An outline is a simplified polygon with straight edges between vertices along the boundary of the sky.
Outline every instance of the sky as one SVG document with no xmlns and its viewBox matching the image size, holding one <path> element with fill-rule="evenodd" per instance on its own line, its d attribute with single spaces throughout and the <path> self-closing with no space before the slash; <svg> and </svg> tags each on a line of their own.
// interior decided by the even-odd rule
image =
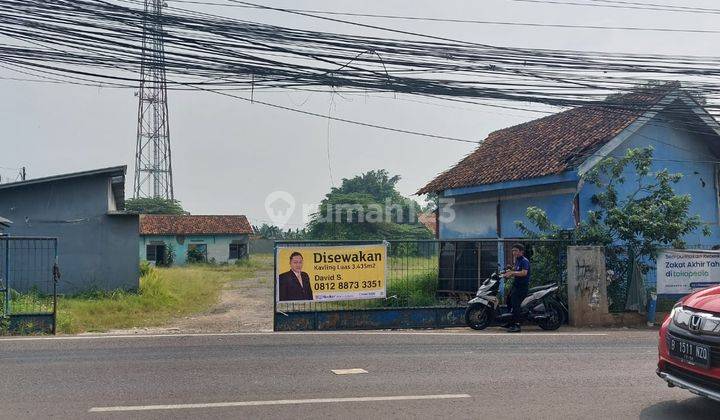
<svg viewBox="0 0 720 420">
<path fill-rule="evenodd" d="M 389 132 L 274 109 L 206 92 L 170 92 L 168 99 L 176 198 L 193 214 L 246 214 L 254 226 L 271 221 L 264 204 L 268 195 L 278 191 L 288 192 L 296 201 L 296 211 L 287 223 L 288 228 L 303 227 L 302 209 L 315 207 L 334 186 L 339 186 L 343 180 L 369 170 L 385 169 L 402 177 L 398 187 L 403 195 L 412 195 L 434 177 L 474 150 L 475 145 Z M 16 178 L 17 167 L 26 166 L 29 178 L 128 164 L 126 191 L 131 196 L 136 138 L 137 100 L 132 89 L 117 89 L 12 81 L 1 77 L 18 77 L 11 70 L 0 69 L 0 130 L 0 175 L 3 180 Z M 272 6 L 347 12 L 556 24 L 653 27 L 687 29 L 719 29 L 720 15 L 588 7 L 507 0 L 394 0 L 390 1 L 260 0 L 256 2 Z M 536 113 L 451 103 L 445 101 L 394 94 L 339 94 L 277 91 L 255 93 L 256 99 L 327 115 L 393 127 L 481 141 L 489 132 L 543 116 Z M 355 21 L 461 40 L 503 46 L 631 53 L 714 55 L 720 34 L 639 32 L 635 31 L 515 27 L 472 24 L 387 20 L 375 18 L 343 17 Z M 183 4 L 166 0 L 172 6 L 287 27 L 392 38 L 400 35 L 277 12 L 202 5 Z M 651 3 L 716 8 L 718 2 L 656 0 Z"/>
</svg>

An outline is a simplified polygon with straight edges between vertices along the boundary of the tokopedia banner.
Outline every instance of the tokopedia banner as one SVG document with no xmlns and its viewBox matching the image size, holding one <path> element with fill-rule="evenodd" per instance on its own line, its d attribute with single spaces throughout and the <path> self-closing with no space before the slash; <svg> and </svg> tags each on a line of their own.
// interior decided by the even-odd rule
<svg viewBox="0 0 720 420">
<path fill-rule="evenodd" d="M 386 298 L 386 276 L 387 244 L 371 245 L 304 247 L 283 246 L 276 249 L 276 302 L 315 301 L 315 302 L 382 298 Z"/>
<path fill-rule="evenodd" d="M 687 294 L 700 289 L 720 284 L 720 252 L 716 251 L 690 250 L 670 250 L 659 253 L 657 261 L 657 294 Z"/>
</svg>

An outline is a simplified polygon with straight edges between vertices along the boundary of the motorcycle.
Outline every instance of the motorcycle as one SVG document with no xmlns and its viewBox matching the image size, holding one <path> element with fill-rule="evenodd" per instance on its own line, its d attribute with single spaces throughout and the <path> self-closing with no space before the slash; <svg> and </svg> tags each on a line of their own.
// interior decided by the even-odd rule
<svg viewBox="0 0 720 420">
<path fill-rule="evenodd" d="M 501 304 L 498 297 L 501 276 L 504 271 L 494 273 L 480 285 L 475 298 L 469 301 L 465 314 L 466 323 L 471 329 L 482 330 L 491 325 L 499 325 L 513 322 L 513 315 L 509 306 Z M 528 289 L 528 295 L 521 304 L 521 320 L 535 323 L 544 330 L 557 330 L 564 322 L 567 311 L 557 297 L 558 284 L 553 283 Z"/>
</svg>

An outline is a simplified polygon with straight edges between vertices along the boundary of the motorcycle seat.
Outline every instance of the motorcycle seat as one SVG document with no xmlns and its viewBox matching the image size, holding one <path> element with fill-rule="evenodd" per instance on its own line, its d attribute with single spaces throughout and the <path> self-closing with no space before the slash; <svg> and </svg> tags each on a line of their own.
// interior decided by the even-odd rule
<svg viewBox="0 0 720 420">
<path fill-rule="evenodd" d="M 557 286 L 557 284 L 556 283 L 552 283 L 550 284 L 546 284 L 544 285 L 531 288 L 528 291 L 528 293 L 532 293 L 547 289 Z"/>
</svg>

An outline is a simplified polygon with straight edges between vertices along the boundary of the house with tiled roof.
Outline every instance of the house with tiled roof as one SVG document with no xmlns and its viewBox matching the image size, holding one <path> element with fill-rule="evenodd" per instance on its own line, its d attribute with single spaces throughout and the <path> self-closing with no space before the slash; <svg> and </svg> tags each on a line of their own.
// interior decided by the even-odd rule
<svg viewBox="0 0 720 420">
<path fill-rule="evenodd" d="M 578 107 L 491 133 L 476 149 L 452 167 L 438 175 L 419 190 L 418 194 L 437 193 L 445 204 L 439 209 L 439 240 L 500 238 L 505 239 L 522 238 L 515 221 L 527 221 L 525 214 L 528 207 L 534 206 L 545 210 L 554 223 L 566 229 L 572 229 L 596 207 L 594 196 L 598 192 L 594 184 L 583 183 L 583 176 L 606 156 L 622 157 L 629 148 L 654 147 L 652 172 L 664 169 L 685 175 L 674 187 L 678 194 L 688 194 L 692 197 L 691 214 L 698 214 L 714 234 L 704 238 L 700 229 L 686 238 L 688 244 L 720 244 L 718 192 L 718 162 L 720 158 L 720 126 L 701 104 L 677 82 L 658 86 L 642 88 L 623 95 L 616 95 L 606 101 Z M 620 187 L 619 194 L 628 194 L 637 174 L 628 173 L 625 185 Z M 502 250 L 490 249 L 487 258 L 496 260 L 487 266 L 492 270 Z"/>
<path fill-rule="evenodd" d="M 220 263 L 232 263 L 249 256 L 249 236 L 254 232 L 246 216 L 242 215 L 168 215 L 142 214 L 140 218 L 140 258 L 153 264 L 164 265 L 172 264 L 183 265 L 189 262 L 197 262 L 202 261 Z"/>
<path fill-rule="evenodd" d="M 428 229 L 437 239 L 437 213 L 433 211 L 428 213 L 418 213 L 418 221 Z"/>
</svg>

